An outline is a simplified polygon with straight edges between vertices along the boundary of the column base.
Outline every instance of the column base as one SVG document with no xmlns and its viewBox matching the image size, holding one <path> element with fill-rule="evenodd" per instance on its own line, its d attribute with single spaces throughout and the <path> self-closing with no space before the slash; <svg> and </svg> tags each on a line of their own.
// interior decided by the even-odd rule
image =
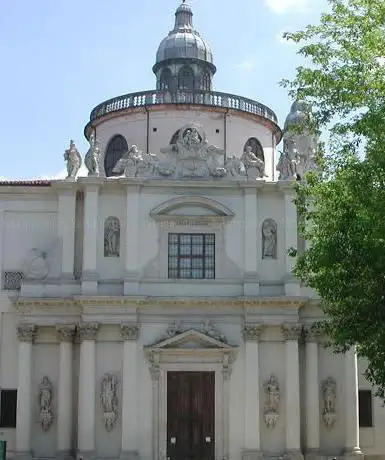
<svg viewBox="0 0 385 460">
<path fill-rule="evenodd" d="M 96 458 L 96 452 L 94 451 L 77 451 L 76 456 L 76 460 L 95 460 Z"/>
<path fill-rule="evenodd" d="M 283 460 L 304 460 L 304 457 L 301 451 L 299 450 L 295 450 L 293 451 L 286 451 L 283 458 L 285 459 Z"/>
<path fill-rule="evenodd" d="M 364 455 L 359 447 L 355 447 L 352 449 L 346 449 L 344 453 L 343 458 L 346 460 L 356 460 L 364 457 Z"/>
<path fill-rule="evenodd" d="M 30 451 L 24 451 L 22 452 L 15 452 L 13 459 L 16 460 L 32 460 L 32 452 Z"/>
<path fill-rule="evenodd" d="M 319 449 L 313 448 L 315 449 L 309 449 L 306 451 L 304 456 L 305 460 L 321 460 L 325 458 L 324 454 L 323 456 Z"/>
<path fill-rule="evenodd" d="M 56 459 L 63 460 L 73 460 L 74 458 L 71 451 L 69 450 L 58 450 L 56 454 Z"/>
<path fill-rule="evenodd" d="M 263 452 L 259 450 L 251 449 L 244 449 L 242 453 L 242 460 L 263 460 Z"/>
<path fill-rule="evenodd" d="M 121 459 L 119 460 L 139 460 L 139 452 L 137 451 L 122 451 L 119 458 Z"/>
</svg>

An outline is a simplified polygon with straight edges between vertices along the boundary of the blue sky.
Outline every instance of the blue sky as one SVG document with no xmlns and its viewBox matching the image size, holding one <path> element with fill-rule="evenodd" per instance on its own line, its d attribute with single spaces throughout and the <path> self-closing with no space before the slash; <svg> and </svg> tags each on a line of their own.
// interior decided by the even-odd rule
<svg viewBox="0 0 385 460">
<path fill-rule="evenodd" d="M 82 135 L 92 108 L 103 100 L 129 92 L 154 89 L 155 78 L 151 70 L 159 43 L 173 26 L 175 10 L 179 4 L 177 0 L 13 0 L 1 3 L 0 12 L 0 52 L 2 63 L 0 76 L 1 98 L 0 122 L 2 159 L 0 177 L 10 179 L 59 177 L 64 173 L 63 153 L 68 146 L 70 137 L 74 139 L 83 156 L 89 146 Z M 217 72 L 214 79 L 214 90 L 237 94 L 257 100 L 271 107 L 277 114 L 282 125 L 291 104 L 286 91 L 278 86 L 279 79 L 292 77 L 300 59 L 296 55 L 296 47 L 280 39 L 283 30 L 293 31 L 318 20 L 320 13 L 327 8 L 327 0 L 196 0 L 189 0 L 194 12 L 194 26 L 212 46 Z"/>
</svg>

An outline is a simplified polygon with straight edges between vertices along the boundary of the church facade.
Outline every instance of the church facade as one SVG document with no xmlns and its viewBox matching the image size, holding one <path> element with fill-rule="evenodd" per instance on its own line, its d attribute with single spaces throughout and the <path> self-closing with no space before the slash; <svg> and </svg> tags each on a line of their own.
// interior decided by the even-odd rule
<svg viewBox="0 0 385 460">
<path fill-rule="evenodd" d="M 292 275 L 293 259 L 288 254 L 289 247 L 302 248 L 307 244 L 298 237 L 293 183 L 314 166 L 317 138 L 304 131 L 300 134 L 290 129 L 312 115 L 304 102 L 295 101 L 282 130 L 273 110 L 255 101 L 234 95 L 214 91 L 212 80 L 216 71 L 210 46 L 193 27 L 191 9 L 184 1 L 176 11 L 174 27 L 160 44 L 153 69 L 156 76 L 156 89 L 117 97 L 95 106 L 84 132 L 91 146 L 83 159 L 72 140 L 64 155 L 69 175 L 63 180 L 0 183 L 0 258 L 2 277 L 0 296 L 0 438 L 7 441 L 7 457 L 25 460 L 35 459 L 210 460 L 315 459 L 365 457 L 376 459 L 385 458 L 385 410 L 363 375 L 366 366 L 353 351 L 339 356 L 323 346 L 325 340 L 312 326 L 323 317 L 315 294 L 302 286 Z M 89 174 L 78 178 L 83 161 Z M 282 141 L 284 151 L 277 157 L 277 145 Z"/>
</svg>

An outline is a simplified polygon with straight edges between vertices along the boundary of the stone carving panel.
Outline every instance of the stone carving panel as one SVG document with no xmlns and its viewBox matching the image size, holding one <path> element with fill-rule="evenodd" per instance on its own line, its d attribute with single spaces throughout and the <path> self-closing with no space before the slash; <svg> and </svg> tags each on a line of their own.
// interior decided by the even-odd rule
<svg viewBox="0 0 385 460">
<path fill-rule="evenodd" d="M 323 408 L 322 418 L 327 429 L 331 430 L 337 418 L 336 407 L 336 381 L 332 377 L 328 377 L 322 384 Z"/>
<path fill-rule="evenodd" d="M 88 176 L 96 176 L 96 177 L 100 175 L 99 165 L 100 155 L 100 151 L 99 144 L 94 131 L 90 135 L 89 140 L 90 146 L 84 160 L 85 165 L 88 171 Z"/>
<path fill-rule="evenodd" d="M 112 431 L 116 424 L 118 411 L 118 406 L 117 389 L 118 381 L 117 376 L 107 373 L 102 377 L 101 388 L 101 403 L 103 411 L 103 419 L 105 427 L 108 432 Z"/>
<path fill-rule="evenodd" d="M 66 179 L 74 179 L 77 175 L 80 168 L 82 164 L 82 160 L 79 152 L 73 140 L 70 140 L 70 144 L 69 149 L 65 150 L 64 159 L 67 165 L 67 175 Z"/>
<path fill-rule="evenodd" d="M 53 387 L 52 383 L 48 377 L 44 376 L 39 386 L 39 408 L 40 424 L 43 431 L 48 431 L 52 424 L 53 420 L 52 407 Z"/>
<path fill-rule="evenodd" d="M 277 224 L 274 220 L 269 218 L 264 221 L 262 225 L 262 259 L 277 259 Z"/>
<path fill-rule="evenodd" d="M 33 248 L 27 255 L 23 265 L 23 272 L 25 280 L 33 280 L 37 281 L 39 280 L 43 280 L 47 278 L 50 270 L 49 264 L 47 260 L 47 253 L 37 248 Z"/>
<path fill-rule="evenodd" d="M 119 218 L 111 216 L 105 220 L 104 227 L 104 257 L 120 257 L 120 237 L 121 231 Z"/>
<path fill-rule="evenodd" d="M 273 375 L 271 375 L 268 381 L 264 385 L 265 395 L 264 418 L 265 423 L 268 428 L 274 428 L 276 424 L 279 417 L 280 394 L 280 390 L 279 385 L 277 378 Z"/>
</svg>

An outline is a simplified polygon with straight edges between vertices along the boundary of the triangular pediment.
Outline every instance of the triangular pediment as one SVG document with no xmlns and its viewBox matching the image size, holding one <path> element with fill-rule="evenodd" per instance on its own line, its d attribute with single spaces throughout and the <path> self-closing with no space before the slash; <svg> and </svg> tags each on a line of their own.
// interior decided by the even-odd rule
<svg viewBox="0 0 385 460">
<path fill-rule="evenodd" d="M 180 333 L 172 337 L 167 338 L 148 348 L 156 349 L 158 351 L 170 349 L 215 349 L 224 351 L 233 349 L 233 347 L 213 337 L 211 337 L 199 331 L 192 329 Z"/>
<path fill-rule="evenodd" d="M 229 220 L 234 217 L 234 213 L 228 208 L 222 204 L 214 200 L 205 197 L 195 196 L 187 196 L 183 197 L 179 197 L 168 200 L 155 208 L 150 212 L 150 216 L 155 220 L 165 220 L 186 219 L 193 220 L 197 219 L 208 220 Z"/>
</svg>

